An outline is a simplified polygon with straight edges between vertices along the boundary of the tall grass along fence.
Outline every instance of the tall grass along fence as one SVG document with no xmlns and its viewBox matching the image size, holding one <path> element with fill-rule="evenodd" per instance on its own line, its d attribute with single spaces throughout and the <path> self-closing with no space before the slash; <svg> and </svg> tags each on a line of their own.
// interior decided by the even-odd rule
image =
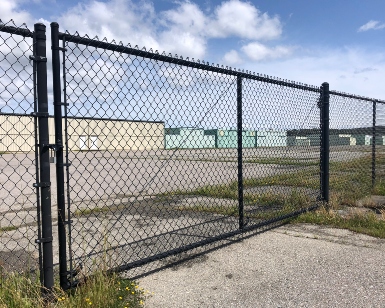
<svg viewBox="0 0 385 308">
<path fill-rule="evenodd" d="M 329 83 L 314 86 L 222 66 L 138 47 L 60 31 L 57 23 L 51 23 L 51 33 L 47 35 L 45 25 L 36 23 L 33 30 L 8 23 L 0 25 L 0 152 L 1 177 L 0 260 L 5 271 L 32 272 L 40 273 L 40 281 L 47 290 L 52 288 L 57 276 L 64 291 L 76 286 L 79 270 L 89 276 L 102 261 L 108 272 L 132 272 L 146 264 L 160 264 L 163 258 L 290 218 L 337 199 L 341 202 L 352 203 L 382 188 L 385 134 L 383 101 L 329 90 Z"/>
</svg>

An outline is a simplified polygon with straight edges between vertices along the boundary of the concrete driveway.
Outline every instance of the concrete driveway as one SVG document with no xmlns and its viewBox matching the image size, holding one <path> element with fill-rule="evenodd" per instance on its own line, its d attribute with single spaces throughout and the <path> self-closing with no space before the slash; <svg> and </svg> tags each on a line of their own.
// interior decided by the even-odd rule
<svg viewBox="0 0 385 308">
<path fill-rule="evenodd" d="M 146 307 L 261 307 L 385 307 L 385 240 L 378 239 L 348 231 L 312 225 L 303 224 L 301 225 L 287 225 L 261 233 L 179 264 L 139 279 L 140 286 L 154 293 L 146 301 Z"/>
</svg>

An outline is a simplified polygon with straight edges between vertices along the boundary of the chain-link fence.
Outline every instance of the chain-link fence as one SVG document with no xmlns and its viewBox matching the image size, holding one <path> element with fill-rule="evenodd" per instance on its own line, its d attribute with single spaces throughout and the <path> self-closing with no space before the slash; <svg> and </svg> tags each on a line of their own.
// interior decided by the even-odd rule
<svg viewBox="0 0 385 308">
<path fill-rule="evenodd" d="M 38 182 L 37 173 L 37 153 L 36 149 L 37 131 L 37 122 L 35 117 L 31 116 L 32 112 L 37 112 L 35 101 L 36 96 L 34 67 L 29 57 L 33 55 L 34 44 L 33 39 L 33 33 L 24 25 L 19 27 L 12 23 L 0 24 L 0 91 L 0 166 L 1 170 L 0 177 L 1 181 L 0 208 L 0 265 L 4 271 L 28 271 L 37 269 L 39 255 L 35 241 L 39 236 L 39 213 L 40 209 L 38 189 L 34 188 L 33 184 Z"/>
<path fill-rule="evenodd" d="M 383 180 L 385 159 L 384 154 L 385 137 L 384 114 L 384 103 L 367 98 L 349 95 L 343 93 L 332 91 L 330 98 L 330 157 L 331 161 L 330 168 L 330 206 L 365 207 L 374 205 L 372 201 L 369 197 L 373 195 L 382 194 L 383 186 Z"/>
<path fill-rule="evenodd" d="M 41 278 L 47 288 L 52 286 L 52 263 L 58 268 L 61 285 L 65 290 L 73 285 L 79 268 L 87 275 L 99 267 L 109 271 L 129 271 L 133 276 L 141 265 L 289 218 L 317 207 L 324 202 L 331 204 L 353 204 L 372 194 L 383 190 L 383 146 L 385 141 L 383 102 L 328 90 L 328 83 L 318 87 L 186 59 L 67 33 L 59 32 L 58 24 L 51 23 L 52 58 L 45 54 L 45 25 L 35 25 L 35 32 L 8 25 L 0 25 L 0 48 L 1 190 L 2 206 L 0 259 L 10 268 L 17 258 L 17 270 L 35 268 L 40 255 Z M 54 81 L 46 85 L 48 75 Z M 51 202 L 55 209 L 51 218 Z"/>
<path fill-rule="evenodd" d="M 247 227 L 254 227 L 291 216 L 318 205 L 320 198 L 319 169 L 320 141 L 319 88 L 217 67 L 203 63 L 198 63 L 65 33 L 61 34 L 66 112 L 65 136 L 68 160 L 71 164 L 67 178 L 71 239 L 69 259 L 71 269 L 81 264 L 88 272 L 95 264 L 95 260 L 103 260 L 111 270 L 128 270 L 149 261 L 234 234 Z M 311 134 L 316 141 L 311 144 L 303 143 L 297 138 L 296 131 L 315 128 Z M 299 185 L 292 179 L 298 175 L 310 177 L 313 184 L 309 187 Z"/>
</svg>

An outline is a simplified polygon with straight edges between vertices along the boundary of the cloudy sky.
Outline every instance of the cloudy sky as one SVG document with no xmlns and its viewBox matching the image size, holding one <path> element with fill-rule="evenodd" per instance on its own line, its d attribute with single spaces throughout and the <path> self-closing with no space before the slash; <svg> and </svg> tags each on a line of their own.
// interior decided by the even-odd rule
<svg viewBox="0 0 385 308">
<path fill-rule="evenodd" d="M 385 99 L 385 90 L 383 83 L 385 68 L 385 2 L 381 0 L 326 0 L 320 1 L 298 0 L 293 1 L 279 0 L 254 0 L 250 1 L 232 0 L 195 0 L 187 1 L 165 0 L 108 0 L 104 1 L 12 0 L 0 0 L 0 18 L 4 23 L 12 19 L 19 25 L 24 22 L 32 28 L 33 22 L 42 21 L 48 25 L 52 21 L 58 21 L 61 31 L 67 30 L 123 42 L 183 56 L 245 69 L 282 78 L 320 86 L 323 81 L 329 82 L 332 89 L 378 98 Z"/>
</svg>

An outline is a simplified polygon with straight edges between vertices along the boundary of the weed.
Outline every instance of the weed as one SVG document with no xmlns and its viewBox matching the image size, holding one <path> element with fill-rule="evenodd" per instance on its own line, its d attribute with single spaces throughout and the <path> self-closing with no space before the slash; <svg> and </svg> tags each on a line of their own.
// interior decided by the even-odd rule
<svg viewBox="0 0 385 308">
<path fill-rule="evenodd" d="M 333 227 L 347 229 L 356 232 L 366 234 L 372 236 L 381 238 L 385 238 L 385 221 L 378 219 L 374 213 L 358 214 L 353 215 L 349 217 L 343 217 L 333 211 L 322 208 L 319 210 L 305 213 L 301 215 L 296 218 L 291 220 L 291 223 L 311 223 L 315 224 L 332 226 Z"/>
<path fill-rule="evenodd" d="M 97 272 L 96 274 L 88 279 L 80 286 L 68 293 L 55 286 L 52 293 L 52 297 L 53 301 L 49 307 L 58 307 L 62 308 L 77 307 L 81 308 L 90 307 L 142 307 L 146 296 L 148 292 L 139 287 L 137 283 L 127 279 L 123 279 L 116 275 L 106 275 L 101 272 Z M 7 307 L 11 308 L 26 307 L 40 308 L 47 307 L 47 299 L 42 296 L 41 287 L 38 278 L 32 279 L 26 274 L 11 273 L 2 276 L 0 292 L 0 307 Z"/>
</svg>

